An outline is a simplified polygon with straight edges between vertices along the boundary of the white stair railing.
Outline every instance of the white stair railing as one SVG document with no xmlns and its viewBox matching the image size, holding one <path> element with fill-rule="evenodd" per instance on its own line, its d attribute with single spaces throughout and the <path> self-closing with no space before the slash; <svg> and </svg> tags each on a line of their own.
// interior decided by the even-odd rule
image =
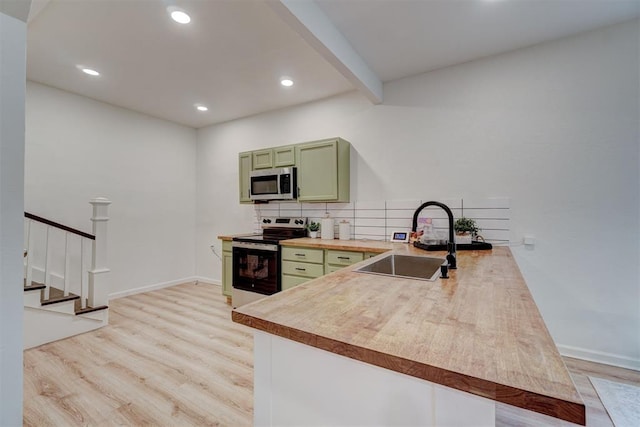
<svg viewBox="0 0 640 427">
<path fill-rule="evenodd" d="M 112 202 L 105 198 L 93 198 L 90 203 L 93 205 L 93 216 L 91 219 L 93 222 L 93 232 L 95 237 L 92 247 L 92 260 L 91 269 L 89 272 L 89 287 L 88 292 L 89 300 L 89 304 L 93 307 L 107 304 L 109 298 L 108 275 L 110 271 L 107 267 L 107 241 L 108 207 Z"/>
<path fill-rule="evenodd" d="M 87 301 L 91 307 L 95 307 L 107 304 L 109 292 L 107 279 L 109 270 L 106 266 L 108 207 L 111 202 L 104 198 L 96 198 L 89 201 L 93 206 L 93 214 L 91 219 L 93 223 L 93 234 L 89 234 L 29 213 L 25 212 L 26 227 L 25 272 L 25 285 L 32 285 L 35 260 L 35 231 L 32 223 L 44 224 L 44 254 L 40 254 L 44 265 L 40 264 L 43 269 L 44 298 L 48 299 L 50 295 L 50 288 L 53 284 L 52 259 L 52 244 L 53 236 L 52 229 L 64 232 L 64 249 L 60 248 L 60 252 L 64 251 L 64 262 L 63 273 L 56 276 L 64 282 L 61 286 L 65 296 L 73 293 L 80 296 L 81 308 L 87 308 Z M 91 253 L 91 266 L 87 269 L 85 256 L 86 242 L 92 240 Z M 75 262 L 79 262 L 80 277 L 78 281 L 74 283 L 72 275 Z M 79 236 L 79 245 L 72 244 L 73 240 Z M 81 253 L 75 257 L 74 246 Z"/>
</svg>

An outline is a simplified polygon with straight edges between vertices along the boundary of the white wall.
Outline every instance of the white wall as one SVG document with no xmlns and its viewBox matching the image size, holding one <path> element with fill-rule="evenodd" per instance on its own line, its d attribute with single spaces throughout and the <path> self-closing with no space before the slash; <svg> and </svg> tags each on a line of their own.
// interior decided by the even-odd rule
<svg viewBox="0 0 640 427">
<path fill-rule="evenodd" d="M 196 130 L 154 118 L 32 82 L 27 83 L 26 121 L 25 210 L 91 233 L 91 198 L 102 195 L 113 201 L 110 210 L 108 264 L 110 268 L 111 293 L 125 293 L 133 289 L 153 286 L 161 283 L 193 277 L 195 270 L 195 150 Z"/>
<path fill-rule="evenodd" d="M 0 426 L 22 426 L 22 397 L 23 393 L 22 374 L 22 307 L 23 291 L 19 286 L 22 279 L 22 234 L 21 229 L 23 205 L 24 141 L 24 124 L 26 40 L 26 23 L 0 12 Z"/>
<path fill-rule="evenodd" d="M 356 92 L 310 104 L 214 126 L 198 131 L 198 178 L 197 275 L 220 279 L 220 264 L 208 250 L 216 235 L 247 231 L 252 228 L 252 208 L 238 204 L 237 152 L 340 135 L 352 143 L 352 200 L 372 200 L 507 197 L 511 200 L 511 232 L 515 256 L 553 336 L 564 353 L 640 368 L 640 305 L 639 242 L 640 201 L 639 154 L 639 41 L 638 20 L 623 24 L 385 84 L 383 105 L 374 106 Z M 518 244 L 525 234 L 534 234 L 537 243 L 531 251 Z"/>
</svg>

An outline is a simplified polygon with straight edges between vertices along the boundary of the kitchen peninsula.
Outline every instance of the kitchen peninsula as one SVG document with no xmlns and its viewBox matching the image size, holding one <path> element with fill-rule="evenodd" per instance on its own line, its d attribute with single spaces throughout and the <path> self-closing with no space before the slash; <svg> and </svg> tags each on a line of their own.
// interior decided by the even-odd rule
<svg viewBox="0 0 640 427">
<path fill-rule="evenodd" d="M 255 348 L 254 420 L 256 425 L 297 424 L 361 424 L 494 425 L 496 401 L 585 425 L 585 406 L 572 381 L 508 247 L 498 247 L 490 251 L 458 252 L 458 269 L 450 272 L 450 278 L 432 282 L 359 273 L 352 270 L 386 256 L 378 256 L 234 310 L 232 316 L 234 321 L 256 329 Z M 358 242 L 294 239 L 281 244 L 340 248 L 343 243 L 353 250 Z M 443 257 L 445 253 L 425 252 L 407 245 L 380 242 L 379 251 L 393 249 L 394 253 Z M 366 241 L 367 251 L 374 249 L 375 243 Z"/>
</svg>

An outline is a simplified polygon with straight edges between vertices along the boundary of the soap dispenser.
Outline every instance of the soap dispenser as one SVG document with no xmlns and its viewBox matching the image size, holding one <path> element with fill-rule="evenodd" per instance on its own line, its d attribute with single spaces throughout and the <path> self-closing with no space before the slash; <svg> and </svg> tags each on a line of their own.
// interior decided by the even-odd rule
<svg viewBox="0 0 640 427">
<path fill-rule="evenodd" d="M 439 238 L 435 232 L 433 228 L 432 219 L 430 218 L 426 218 L 424 230 L 423 234 L 421 237 L 421 243 L 428 245 L 437 245 L 439 242 Z"/>
</svg>

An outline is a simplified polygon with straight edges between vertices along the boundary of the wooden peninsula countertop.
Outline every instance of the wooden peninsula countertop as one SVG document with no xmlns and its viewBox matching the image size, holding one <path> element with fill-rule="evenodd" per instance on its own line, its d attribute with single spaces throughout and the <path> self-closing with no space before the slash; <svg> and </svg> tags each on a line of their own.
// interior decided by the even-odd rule
<svg viewBox="0 0 640 427">
<path fill-rule="evenodd" d="M 354 359 L 470 393 L 579 424 L 585 425 L 585 406 L 546 327 L 509 248 L 497 247 L 489 251 L 458 251 L 458 270 L 450 270 L 450 278 L 432 282 L 359 273 L 352 270 L 379 259 L 381 255 L 236 309 L 232 313 L 233 321 L 276 335 Z M 394 253 L 444 257 L 445 252 L 426 252 L 404 244 L 311 239 L 296 239 L 283 242 L 288 245 L 375 252 L 393 249 Z"/>
</svg>

